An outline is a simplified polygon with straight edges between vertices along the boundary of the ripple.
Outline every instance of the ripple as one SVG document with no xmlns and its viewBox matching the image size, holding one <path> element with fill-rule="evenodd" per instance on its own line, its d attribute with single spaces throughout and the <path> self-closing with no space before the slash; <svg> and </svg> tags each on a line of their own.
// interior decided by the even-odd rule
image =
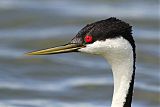
<svg viewBox="0 0 160 107">
<path fill-rule="evenodd" d="M 24 99 L 16 99 L 12 100 L 1 100 L 0 105 L 2 107 L 44 107 L 45 104 L 45 107 L 107 107 L 105 106 L 109 107 L 110 105 L 108 101 L 104 102 L 98 102 L 98 104 L 95 100 L 95 102 L 71 102 L 55 101 L 51 100 L 39 99 L 29 99 L 31 100 L 26 99 L 22 100 Z M 150 107 L 147 104 L 143 103 L 138 103 L 140 102 L 134 103 L 133 101 L 133 106 L 136 107 Z M 157 106 L 151 106 L 154 107 L 159 107 Z"/>
<path fill-rule="evenodd" d="M 112 78 L 110 77 L 98 76 L 100 77 L 80 77 L 68 79 L 60 81 L 57 83 L 56 81 L 48 82 L 50 81 L 44 82 L 41 81 L 37 82 L 32 80 L 32 81 L 27 80 L 27 82 L 17 82 L 18 80 L 14 82 L 14 84 L 10 81 L 1 81 L 0 84 L 0 88 L 14 89 L 19 90 L 29 90 L 40 91 L 44 91 L 51 92 L 68 90 L 74 87 L 76 87 L 86 85 L 104 85 L 112 86 L 113 84 Z M 147 91 L 159 93 L 160 91 L 159 86 L 153 85 L 150 84 L 148 88 L 148 84 L 143 83 L 139 82 L 136 82 L 135 86 L 137 89 L 141 89 Z"/>
<path fill-rule="evenodd" d="M 60 27 L 44 28 L 42 29 L 38 28 L 40 29 L 35 28 L 31 28 L 27 29 L 28 28 L 20 29 L 12 29 L 4 30 L 0 30 L 0 35 L 4 35 L 2 36 L 0 36 L 0 38 L 11 38 L 9 39 L 13 38 L 22 39 L 24 40 L 33 38 L 32 39 L 40 38 L 39 39 L 51 37 L 58 37 L 60 35 L 69 35 L 73 33 L 73 31 L 77 31 L 75 30 L 79 28 L 78 26 L 78 28 L 71 26 L 60 26 Z"/>
<path fill-rule="evenodd" d="M 121 4 L 122 5 L 118 5 L 115 3 L 100 3 L 100 2 L 95 4 L 95 2 L 91 3 L 92 2 L 79 2 L 71 0 L 64 1 L 44 1 L 46 2 L 41 1 L 38 3 L 35 1 L 17 0 L 1 0 L 0 3 L 0 8 L 5 9 L 13 9 L 18 8 L 31 10 L 29 9 L 41 9 L 53 10 L 53 9 L 58 11 L 61 13 L 62 10 L 63 12 L 63 14 L 72 16 L 81 16 L 79 17 L 86 16 L 95 16 L 100 17 L 104 16 L 105 18 L 106 14 L 108 16 L 124 17 L 141 18 L 158 18 L 158 11 L 154 11 L 157 10 L 158 10 L 158 6 L 156 3 L 152 2 L 145 2 L 139 1 L 138 3 L 129 1 L 130 2 L 125 1 L 125 6 Z M 116 7 L 116 8 L 114 7 L 115 5 Z M 89 10 L 88 8 L 89 6 Z M 133 14 L 130 14 L 131 13 Z"/>
<path fill-rule="evenodd" d="M 45 104 L 45 107 L 102 107 L 104 106 L 100 106 L 95 103 L 91 102 L 69 102 L 71 103 L 63 102 L 49 100 L 39 99 L 32 99 L 28 100 L 26 99 L 24 100 L 18 99 L 16 100 L 4 100 L 0 102 L 0 106 L 3 107 L 18 107 L 16 106 L 20 107 L 18 106 L 25 107 L 30 107 L 28 106 L 35 107 L 44 107 Z"/>
</svg>

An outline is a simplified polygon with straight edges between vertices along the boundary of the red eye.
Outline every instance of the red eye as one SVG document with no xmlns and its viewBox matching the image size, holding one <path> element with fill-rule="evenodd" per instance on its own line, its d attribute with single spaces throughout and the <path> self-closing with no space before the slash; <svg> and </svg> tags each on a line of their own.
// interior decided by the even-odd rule
<svg viewBox="0 0 160 107">
<path fill-rule="evenodd" d="M 92 36 L 91 35 L 87 35 L 86 37 L 85 35 L 85 42 L 87 43 L 91 43 L 92 41 Z"/>
</svg>

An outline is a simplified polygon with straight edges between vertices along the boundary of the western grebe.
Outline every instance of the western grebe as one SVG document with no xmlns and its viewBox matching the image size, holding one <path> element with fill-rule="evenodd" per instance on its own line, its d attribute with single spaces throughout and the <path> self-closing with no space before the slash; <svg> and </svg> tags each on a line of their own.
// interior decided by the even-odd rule
<svg viewBox="0 0 160 107">
<path fill-rule="evenodd" d="M 67 44 L 62 46 L 35 51 L 27 53 L 29 55 L 43 55 L 54 54 L 72 52 L 83 52 L 87 53 L 100 55 L 107 59 L 108 62 L 111 66 L 113 74 L 114 84 L 114 89 L 111 107 L 131 107 L 132 97 L 134 84 L 135 70 L 135 61 L 136 57 L 135 48 L 135 44 L 134 40 L 132 36 L 132 28 L 129 24 L 122 21 L 113 17 L 111 17 L 111 18 L 92 23 L 87 25 L 79 31 L 77 35 Z"/>
</svg>

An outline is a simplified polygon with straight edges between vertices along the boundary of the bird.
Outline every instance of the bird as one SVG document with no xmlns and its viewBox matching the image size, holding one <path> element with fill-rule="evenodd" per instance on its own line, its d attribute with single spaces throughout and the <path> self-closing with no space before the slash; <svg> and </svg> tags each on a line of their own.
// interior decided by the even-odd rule
<svg viewBox="0 0 160 107">
<path fill-rule="evenodd" d="M 132 105 L 132 99 L 134 88 L 135 71 L 136 67 L 135 68 L 136 56 L 136 48 L 135 41 L 132 35 L 132 26 L 126 22 L 114 17 L 110 17 L 110 18 L 103 20 L 102 20 L 88 24 L 80 30 L 74 38 L 68 43 L 64 45 L 54 47 L 50 48 L 33 51 L 26 53 L 29 55 L 44 55 L 55 54 L 73 52 L 82 52 L 92 54 L 99 55 L 105 58 L 111 67 L 113 75 L 113 81 L 114 87 L 112 100 L 111 105 L 111 107 L 131 107 Z"/>
</svg>

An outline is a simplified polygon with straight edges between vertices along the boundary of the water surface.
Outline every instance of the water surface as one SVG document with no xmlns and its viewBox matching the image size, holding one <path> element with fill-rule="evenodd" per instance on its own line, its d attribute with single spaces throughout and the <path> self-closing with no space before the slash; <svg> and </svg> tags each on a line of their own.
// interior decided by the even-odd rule
<svg viewBox="0 0 160 107">
<path fill-rule="evenodd" d="M 1 0 L 0 3 L 0 75 L 0 107 L 76 107 L 110 107 L 113 90 L 113 81 L 110 67 L 102 57 L 79 53 L 72 53 L 47 56 L 41 56 L 27 57 L 23 54 L 32 50 L 55 46 L 69 42 L 76 34 L 80 29 L 88 23 L 108 18 L 112 16 L 122 19 L 129 23 L 133 26 L 133 36 L 135 37 L 137 48 L 137 55 L 135 89 L 133 101 L 133 107 L 158 107 L 160 104 L 160 87 L 159 77 L 160 79 L 159 57 L 160 53 L 159 48 L 159 22 L 158 9 L 159 5 L 157 0 L 137 0 L 133 1 L 129 0 L 116 0 L 112 1 L 98 0 L 88 1 L 90 0 L 80 0 L 82 1 L 74 0 L 28 0 Z"/>
</svg>

